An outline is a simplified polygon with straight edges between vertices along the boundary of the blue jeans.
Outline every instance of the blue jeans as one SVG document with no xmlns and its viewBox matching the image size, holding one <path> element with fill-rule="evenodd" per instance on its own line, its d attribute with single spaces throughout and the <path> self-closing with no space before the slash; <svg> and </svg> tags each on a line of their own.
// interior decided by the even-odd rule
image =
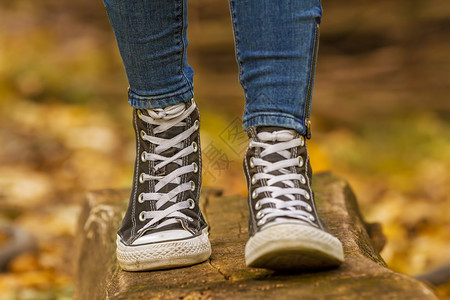
<svg viewBox="0 0 450 300">
<path fill-rule="evenodd" d="M 244 128 L 251 126 L 277 126 L 291 128 L 304 135 L 309 135 L 309 119 L 318 43 L 319 28 L 322 12 L 320 0 L 230 0 L 230 8 L 235 38 L 235 51 L 239 69 L 239 79 L 245 93 L 246 102 L 243 119 Z M 187 62 L 186 49 L 188 45 L 187 34 L 187 0 L 104 0 L 108 15 L 114 31 L 129 81 L 129 103 L 135 108 L 145 109 L 166 107 L 188 101 L 193 97 L 193 70 Z"/>
</svg>

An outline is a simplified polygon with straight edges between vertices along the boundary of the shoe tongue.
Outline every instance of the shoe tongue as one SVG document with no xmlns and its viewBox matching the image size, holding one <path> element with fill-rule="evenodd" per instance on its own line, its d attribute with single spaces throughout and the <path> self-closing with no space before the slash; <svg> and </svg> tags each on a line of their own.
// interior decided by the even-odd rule
<svg viewBox="0 0 450 300">
<path fill-rule="evenodd" d="M 179 116 L 192 104 L 190 103 L 182 103 L 170 106 L 164 108 L 150 109 L 147 110 L 148 114 L 153 118 L 158 119 L 170 120 Z"/>
<path fill-rule="evenodd" d="M 266 127 L 257 127 L 257 139 L 261 142 L 268 144 L 274 144 L 282 142 L 290 141 L 296 137 L 296 131 L 292 129 L 283 128 L 283 127 L 268 126 Z M 264 157 L 264 159 L 268 161 L 273 162 L 286 159 L 279 154 L 275 152 Z"/>
<path fill-rule="evenodd" d="M 260 126 L 256 127 L 256 133 L 265 132 L 270 132 L 284 130 L 289 130 L 288 128 L 277 126 Z"/>
<path fill-rule="evenodd" d="M 260 141 L 266 143 L 273 144 L 277 142 L 284 142 L 289 141 L 295 138 L 296 136 L 296 131 L 292 129 L 286 129 L 288 128 L 269 126 L 271 127 L 265 127 L 257 128 L 257 136 Z"/>
<path fill-rule="evenodd" d="M 181 103 L 176 105 L 167 107 L 163 109 L 159 109 L 147 110 L 150 116 L 157 114 L 162 117 L 161 119 L 169 121 L 181 115 L 192 103 Z M 185 126 L 174 126 L 169 129 L 159 133 L 156 133 L 155 136 L 161 138 L 166 139 L 170 139 L 176 136 L 185 130 Z M 175 151 L 175 149 L 171 148 L 162 153 L 162 155 L 167 156 L 166 153 L 173 155 L 173 153 L 167 151 Z"/>
</svg>

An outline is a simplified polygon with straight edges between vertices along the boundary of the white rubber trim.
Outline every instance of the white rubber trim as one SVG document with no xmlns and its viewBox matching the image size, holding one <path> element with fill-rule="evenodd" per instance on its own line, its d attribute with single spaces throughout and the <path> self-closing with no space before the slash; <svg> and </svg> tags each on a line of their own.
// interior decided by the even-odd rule
<svg viewBox="0 0 450 300">
<path fill-rule="evenodd" d="M 139 245 L 153 243 L 163 241 L 165 241 L 183 239 L 191 237 L 193 237 L 193 234 L 186 230 L 182 229 L 177 229 L 175 230 L 169 230 L 152 233 L 146 234 L 140 237 L 133 242 L 132 245 Z"/>
<path fill-rule="evenodd" d="M 267 228 L 257 233 L 252 237 L 248 241 L 245 248 L 245 258 L 247 266 L 274 269 L 310 269 L 337 266 L 344 261 L 343 247 L 340 241 L 330 234 L 317 228 L 304 224 L 294 224 L 278 224 Z"/>
<path fill-rule="evenodd" d="M 193 265 L 207 260 L 211 254 L 211 246 L 208 237 L 208 231 L 206 227 L 200 236 L 187 239 L 142 245 L 132 246 L 125 245 L 120 241 L 120 237 L 117 237 L 117 248 L 116 252 L 118 261 L 121 268 L 127 271 L 137 271 L 161 269 L 165 269 L 177 267 Z"/>
</svg>

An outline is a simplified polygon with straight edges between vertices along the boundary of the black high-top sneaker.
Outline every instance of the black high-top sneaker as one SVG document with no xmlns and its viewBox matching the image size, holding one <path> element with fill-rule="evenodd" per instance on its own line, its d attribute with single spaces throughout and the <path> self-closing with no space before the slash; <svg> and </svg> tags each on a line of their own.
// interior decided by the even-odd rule
<svg viewBox="0 0 450 300">
<path fill-rule="evenodd" d="M 142 110 L 134 110 L 133 115 L 134 126 L 137 140 L 136 158 L 133 185 L 128 209 L 118 232 L 117 243 L 117 259 L 124 270 L 133 271 L 161 269 L 192 265 L 207 260 L 211 254 L 207 225 L 199 208 L 199 199 L 201 184 L 201 163 L 199 121 L 199 113 L 194 100 L 188 103 L 184 103 L 162 109 Z"/>
<path fill-rule="evenodd" d="M 249 239 L 245 248 L 245 258 L 247 266 L 277 270 L 302 270 L 317 269 L 338 266 L 343 262 L 344 258 L 342 245 L 339 240 L 327 232 L 325 225 L 318 217 L 314 201 L 314 194 L 311 188 L 312 171 L 304 137 L 293 130 L 277 127 L 249 127 L 248 134 L 251 139 L 244 160 L 244 170 L 247 181 L 249 194 L 248 199 L 250 213 L 249 222 Z"/>
</svg>

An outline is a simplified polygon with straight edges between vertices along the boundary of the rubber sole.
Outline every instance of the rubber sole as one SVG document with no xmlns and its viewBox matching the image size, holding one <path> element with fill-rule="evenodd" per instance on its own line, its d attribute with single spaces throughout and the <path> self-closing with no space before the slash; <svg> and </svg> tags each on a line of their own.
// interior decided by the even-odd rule
<svg viewBox="0 0 450 300">
<path fill-rule="evenodd" d="M 257 233 L 252 237 L 248 241 L 245 248 L 245 258 L 247 266 L 252 267 L 283 271 L 306 270 L 313 270 L 337 267 L 344 261 L 344 256 L 341 242 L 336 238 L 330 234 L 314 227 L 300 224 L 279 224 L 265 229 Z"/>
<path fill-rule="evenodd" d="M 130 271 L 160 270 L 193 265 L 207 260 L 211 254 L 211 246 L 208 237 L 208 232 L 205 228 L 201 235 L 193 238 L 181 240 L 132 246 L 125 245 L 121 242 L 119 237 L 117 237 L 117 248 L 116 252 L 118 261 L 120 266 L 123 270 Z"/>
</svg>

